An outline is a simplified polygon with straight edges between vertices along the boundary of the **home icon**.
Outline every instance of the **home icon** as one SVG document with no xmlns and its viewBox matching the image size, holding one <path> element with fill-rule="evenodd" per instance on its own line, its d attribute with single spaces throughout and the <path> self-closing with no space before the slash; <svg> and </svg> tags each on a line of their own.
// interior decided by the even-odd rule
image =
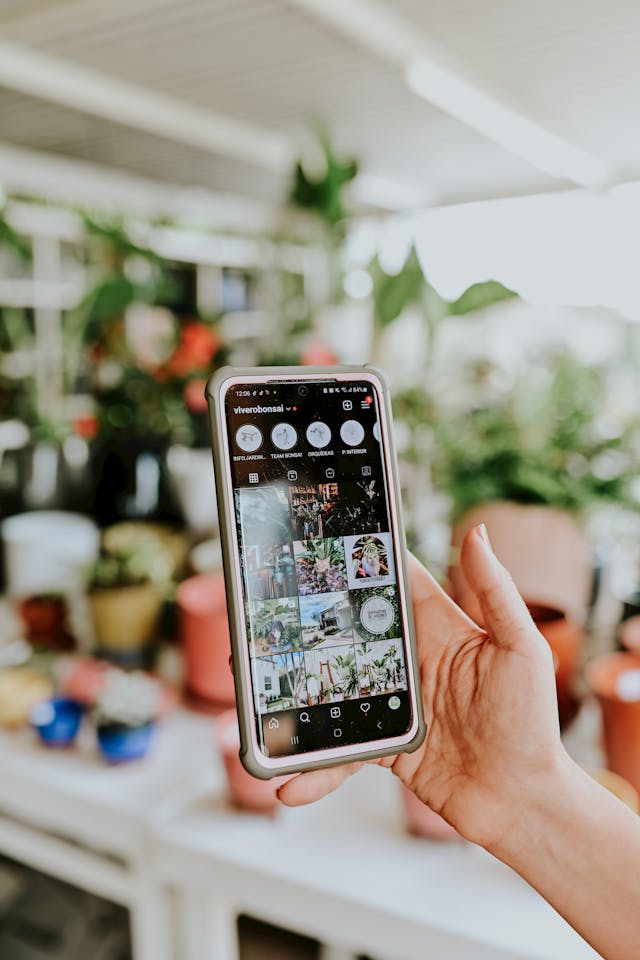
<svg viewBox="0 0 640 960">
<path fill-rule="evenodd" d="M 272 717 L 269 721 L 268 726 L 269 729 L 278 729 L 279 727 L 279 721 L 275 718 Z"/>
</svg>

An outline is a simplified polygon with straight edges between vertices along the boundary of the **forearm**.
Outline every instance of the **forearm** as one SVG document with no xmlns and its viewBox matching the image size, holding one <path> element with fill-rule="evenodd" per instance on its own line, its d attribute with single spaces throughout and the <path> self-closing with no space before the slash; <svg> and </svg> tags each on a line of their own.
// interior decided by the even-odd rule
<svg viewBox="0 0 640 960">
<path fill-rule="evenodd" d="M 515 870 L 529 883 L 607 960 L 627 960 L 636 955 L 640 945 L 640 819 L 567 758 L 558 765 L 558 769 L 524 801 L 518 826 L 491 849 L 492 853 Z"/>
</svg>

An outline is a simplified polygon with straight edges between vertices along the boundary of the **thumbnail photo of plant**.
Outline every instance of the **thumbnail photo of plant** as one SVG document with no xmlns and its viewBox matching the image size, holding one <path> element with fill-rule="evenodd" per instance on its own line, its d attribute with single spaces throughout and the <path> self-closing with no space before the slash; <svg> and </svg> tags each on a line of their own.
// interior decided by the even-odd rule
<svg viewBox="0 0 640 960">
<path fill-rule="evenodd" d="M 299 595 L 326 593 L 346 590 L 348 585 L 343 542 L 341 538 L 320 539 L 299 541 L 294 544 L 295 564 Z"/>
<path fill-rule="evenodd" d="M 252 599 L 275 599 L 295 596 L 298 591 L 295 569 L 293 547 L 292 543 L 244 546 L 242 553 L 245 580 L 248 596 Z"/>
<path fill-rule="evenodd" d="M 250 613 L 251 655 L 257 657 L 280 653 L 286 653 L 300 649 L 302 645 L 302 639 L 298 605 L 298 600 L 295 598 L 255 601 L 251 604 Z"/>
<path fill-rule="evenodd" d="M 325 483 L 290 487 L 291 509 L 293 532 L 293 539 L 298 541 L 325 537 L 325 522 L 332 508 L 338 501 L 338 485 L 334 483 Z"/>
<path fill-rule="evenodd" d="M 359 693 L 363 697 L 394 692 L 407 689 L 404 659 L 401 640 L 397 638 L 390 640 L 380 640 L 376 641 L 364 640 L 355 645 Z"/>
<path fill-rule="evenodd" d="M 304 654 L 308 701 L 310 706 L 326 703 L 335 703 L 358 695 L 358 671 L 354 648 L 352 644 L 344 646 L 332 647 L 322 649 L 306 650 Z"/>
<path fill-rule="evenodd" d="M 353 611 L 353 621 L 357 636 L 360 640 L 377 641 L 384 639 L 394 639 L 401 635 L 401 631 L 398 596 L 395 586 L 375 586 L 365 590 L 359 589 L 350 591 L 349 596 Z"/>
<path fill-rule="evenodd" d="M 255 489 L 245 488 L 235 491 L 237 521 L 241 532 L 242 543 L 245 547 L 258 544 L 283 544 L 292 540 L 289 502 L 286 488 L 278 484 L 269 484 Z"/>
<path fill-rule="evenodd" d="M 349 588 L 368 587 L 379 584 L 384 585 L 395 583 L 395 569 L 393 561 L 393 552 L 391 535 L 387 533 L 381 533 L 350 537 L 345 537 L 344 543 L 348 574 Z"/>
<path fill-rule="evenodd" d="M 255 695 L 260 713 L 268 713 L 306 706 L 308 700 L 307 693 L 305 667 L 302 652 L 291 652 L 263 658 L 257 658 L 253 663 Z"/>
<path fill-rule="evenodd" d="M 337 485 L 338 489 L 337 496 L 326 511 L 324 518 L 324 536 L 347 536 L 358 530 L 364 533 L 387 531 L 389 526 L 386 504 L 386 498 L 380 482 L 376 479 L 344 482 Z"/>
</svg>

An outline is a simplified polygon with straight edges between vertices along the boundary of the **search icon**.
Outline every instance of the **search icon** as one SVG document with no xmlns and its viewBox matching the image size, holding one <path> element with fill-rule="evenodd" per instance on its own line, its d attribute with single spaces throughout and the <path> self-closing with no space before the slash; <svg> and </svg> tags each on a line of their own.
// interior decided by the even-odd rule
<svg viewBox="0 0 640 960">
<path fill-rule="evenodd" d="M 299 715 L 300 722 L 305 723 L 310 723 L 310 717 L 308 713 L 304 712 Z"/>
</svg>

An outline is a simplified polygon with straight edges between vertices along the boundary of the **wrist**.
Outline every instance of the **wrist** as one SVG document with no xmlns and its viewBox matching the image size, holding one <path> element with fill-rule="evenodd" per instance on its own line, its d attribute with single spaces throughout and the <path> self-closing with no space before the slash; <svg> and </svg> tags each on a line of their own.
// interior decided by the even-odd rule
<svg viewBox="0 0 640 960">
<path fill-rule="evenodd" d="M 509 826 L 491 843 L 486 845 L 488 852 L 518 871 L 523 858 L 530 857 L 532 850 L 539 850 L 547 845 L 555 830 L 570 827 L 572 816 L 576 809 L 576 797 L 588 777 L 561 746 L 544 770 L 530 779 L 517 794 L 509 800 L 510 816 L 504 820 Z"/>
</svg>

